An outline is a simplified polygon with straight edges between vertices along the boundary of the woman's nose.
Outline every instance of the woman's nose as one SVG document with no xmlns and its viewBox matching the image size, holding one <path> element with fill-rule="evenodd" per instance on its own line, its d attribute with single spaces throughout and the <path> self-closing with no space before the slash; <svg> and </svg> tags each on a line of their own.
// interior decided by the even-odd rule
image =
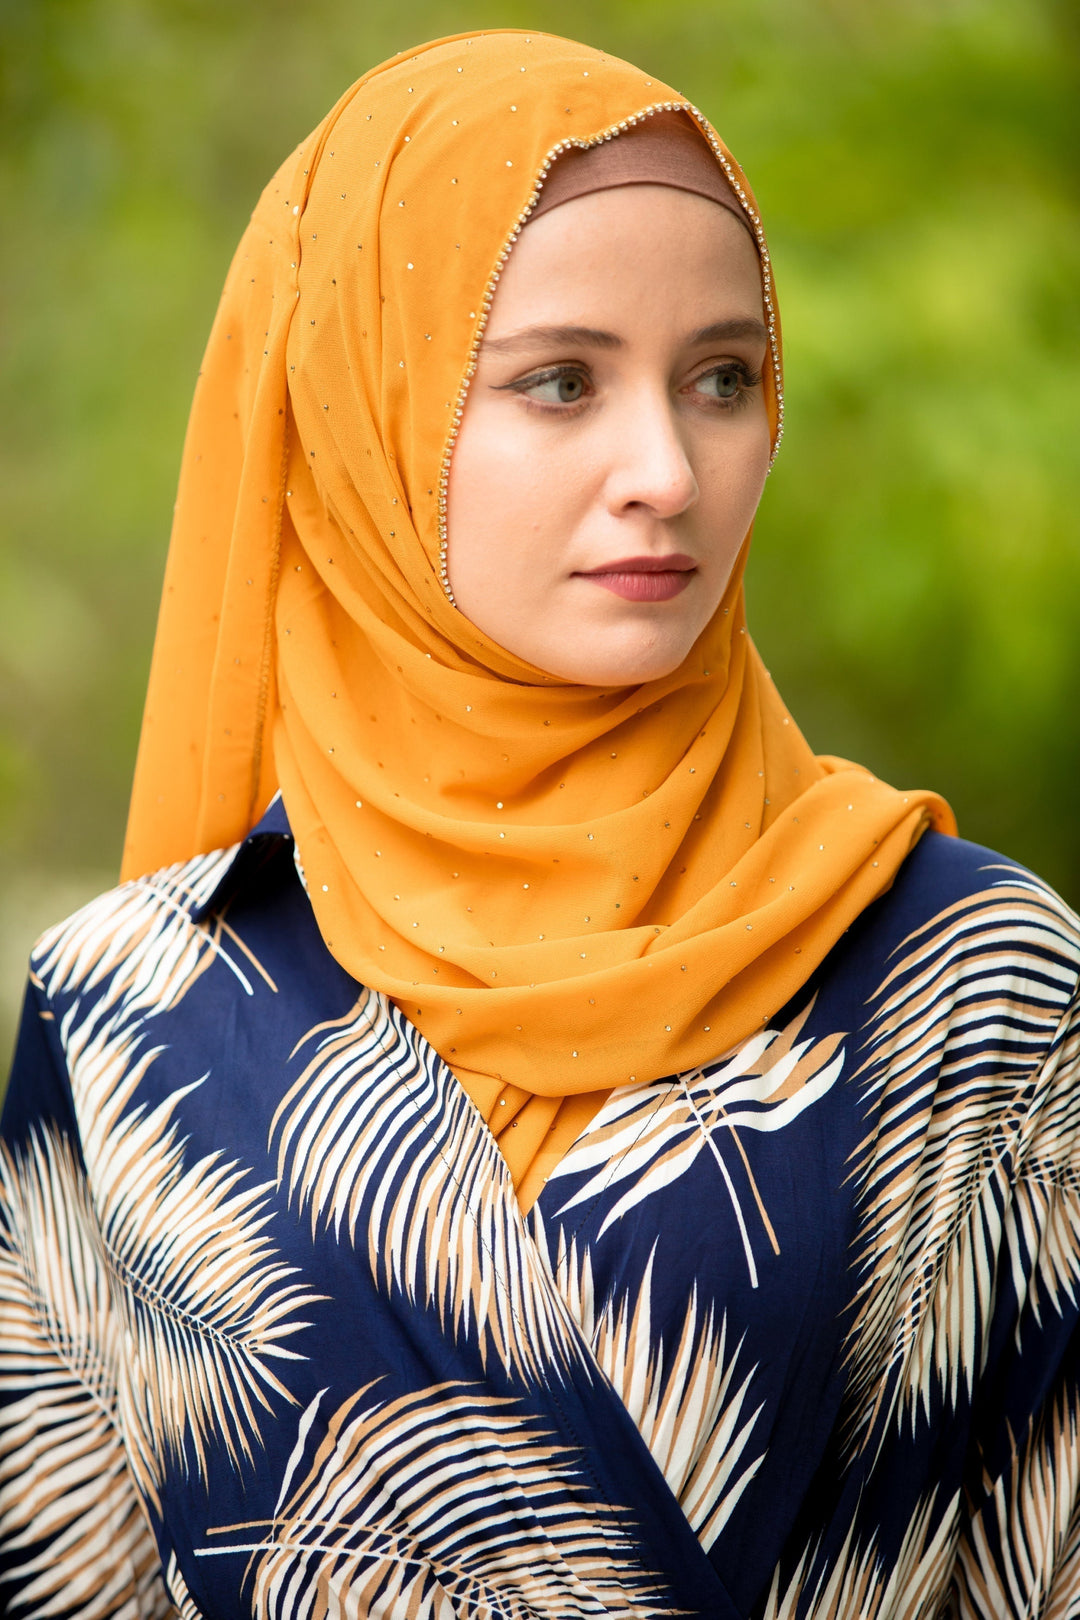
<svg viewBox="0 0 1080 1620">
<path fill-rule="evenodd" d="M 680 432 L 673 403 L 667 398 L 645 403 L 639 400 L 633 412 L 627 412 L 623 421 L 612 421 L 611 468 L 607 484 L 608 505 L 614 513 L 641 506 L 660 518 L 673 518 L 694 505 L 699 493 L 696 477 Z"/>
</svg>

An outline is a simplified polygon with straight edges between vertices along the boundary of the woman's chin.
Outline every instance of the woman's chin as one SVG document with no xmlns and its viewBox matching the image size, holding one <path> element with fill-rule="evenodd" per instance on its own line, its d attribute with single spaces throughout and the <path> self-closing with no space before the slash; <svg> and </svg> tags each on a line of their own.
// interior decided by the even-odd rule
<svg viewBox="0 0 1080 1620">
<path fill-rule="evenodd" d="M 679 668 L 696 640 L 696 633 L 675 639 L 667 638 L 652 644 L 605 647 L 601 638 L 588 639 L 584 633 L 577 645 L 545 650 L 530 660 L 550 674 L 562 680 L 576 684 L 606 688 L 637 686 L 666 677 Z"/>
</svg>

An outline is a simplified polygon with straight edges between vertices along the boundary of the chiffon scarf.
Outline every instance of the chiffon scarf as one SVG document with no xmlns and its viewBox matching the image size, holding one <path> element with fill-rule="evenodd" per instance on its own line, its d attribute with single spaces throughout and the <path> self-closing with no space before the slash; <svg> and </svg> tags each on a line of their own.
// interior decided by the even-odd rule
<svg viewBox="0 0 1080 1620">
<path fill-rule="evenodd" d="M 760 1029 L 806 981 L 854 919 L 884 890 L 927 825 L 954 831 L 948 806 L 929 792 L 899 793 L 856 765 L 812 753 L 784 707 L 745 629 L 741 559 L 721 607 L 680 668 L 664 679 L 617 691 L 568 684 L 531 667 L 487 639 L 453 605 L 445 575 L 444 499 L 453 441 L 498 274 L 558 152 L 609 139 L 659 110 L 684 109 L 702 131 L 746 210 L 759 250 L 772 349 L 764 383 L 775 443 L 781 418 L 779 336 L 767 250 L 749 185 L 706 121 L 675 92 L 629 64 L 560 38 L 508 31 L 452 37 L 395 57 L 360 79 L 280 169 L 260 199 L 229 272 L 190 416 L 132 801 L 123 872 L 130 877 L 242 838 L 280 788 L 317 921 L 329 951 L 356 980 L 388 995 L 446 1059 L 495 1133 L 525 1204 L 611 1087 L 699 1067 Z"/>
</svg>

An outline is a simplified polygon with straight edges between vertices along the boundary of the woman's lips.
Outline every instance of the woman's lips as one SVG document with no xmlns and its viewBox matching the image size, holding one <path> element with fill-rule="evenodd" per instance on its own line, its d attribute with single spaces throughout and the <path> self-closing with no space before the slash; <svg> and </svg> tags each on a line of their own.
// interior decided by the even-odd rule
<svg viewBox="0 0 1080 1620">
<path fill-rule="evenodd" d="M 688 584 L 696 569 L 695 560 L 683 554 L 672 554 L 658 557 L 648 556 L 623 559 L 601 568 L 581 573 L 578 577 L 594 580 L 599 585 L 626 600 L 651 602 L 668 600 L 678 595 Z"/>
</svg>

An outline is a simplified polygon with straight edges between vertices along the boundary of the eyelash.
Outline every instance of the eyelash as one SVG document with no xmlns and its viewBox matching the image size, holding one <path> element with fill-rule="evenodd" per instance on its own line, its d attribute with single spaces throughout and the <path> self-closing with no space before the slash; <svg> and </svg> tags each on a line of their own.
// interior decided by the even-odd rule
<svg viewBox="0 0 1080 1620">
<path fill-rule="evenodd" d="M 520 397 L 527 408 L 545 414 L 564 416 L 576 415 L 587 401 L 587 395 L 576 401 L 559 404 L 530 399 L 527 390 L 570 376 L 581 377 L 587 383 L 591 382 L 587 368 L 577 365 L 562 365 L 545 369 L 507 384 L 499 385 L 500 391 L 513 391 Z M 728 399 L 717 397 L 702 408 L 726 413 L 743 407 L 747 402 L 749 394 L 761 381 L 761 371 L 755 372 L 742 361 L 732 360 L 709 367 L 698 375 L 685 391 L 692 392 L 704 379 L 722 372 L 731 372 L 738 376 L 740 384 L 738 392 Z"/>
</svg>

